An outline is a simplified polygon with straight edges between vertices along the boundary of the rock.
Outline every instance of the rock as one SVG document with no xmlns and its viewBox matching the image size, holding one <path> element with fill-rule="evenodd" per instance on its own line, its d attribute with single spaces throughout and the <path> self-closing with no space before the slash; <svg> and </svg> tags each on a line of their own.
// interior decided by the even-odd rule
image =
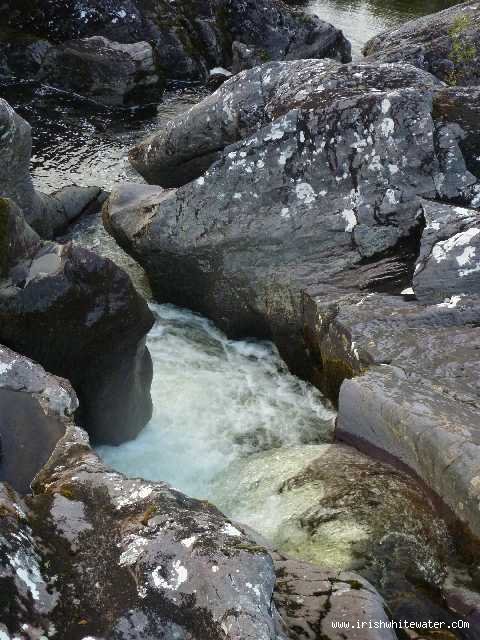
<svg viewBox="0 0 480 640">
<path fill-rule="evenodd" d="M 285 624 L 288 637 L 294 640 L 316 640 L 321 637 L 331 640 L 342 640 L 346 637 L 361 640 L 395 640 L 396 635 L 390 627 L 390 622 L 384 601 L 368 582 L 353 572 L 340 572 L 328 571 L 302 561 L 275 554 L 274 560 L 277 577 L 277 583 L 274 595 L 274 601 Z M 379 627 L 370 626 L 371 621 L 375 621 Z M 350 632 L 345 631 L 350 628 Z"/>
<path fill-rule="evenodd" d="M 139 42 L 128 44 L 113 42 L 102 36 L 93 37 L 65 42 L 60 46 L 50 49 L 45 57 L 38 78 L 54 85 L 73 92 L 88 96 L 105 105 L 122 105 L 135 102 L 149 90 L 151 94 L 160 95 L 159 80 L 154 62 L 152 46 L 146 42 Z"/>
<path fill-rule="evenodd" d="M 436 119 L 457 124 L 461 127 L 464 134 L 459 144 L 466 161 L 468 169 L 479 178 L 480 175 L 480 89 L 476 87 L 450 87 L 438 91 L 434 98 L 434 115 Z"/>
<path fill-rule="evenodd" d="M 338 294 L 328 301 L 324 295 L 310 301 L 312 307 L 308 314 L 310 348 L 316 355 L 321 376 L 341 382 L 337 428 L 338 436 L 388 460 L 399 461 L 417 475 L 429 489 L 437 494 L 461 522 L 477 537 L 480 531 L 477 484 L 478 469 L 476 464 L 480 439 L 478 416 L 480 408 L 479 367 L 477 353 L 480 337 L 477 329 L 480 311 L 478 298 L 463 298 L 452 303 L 428 306 L 380 295 Z"/>
<path fill-rule="evenodd" d="M 442 80 L 450 84 L 463 86 L 480 84 L 480 7 L 476 1 L 471 1 L 458 4 L 443 11 L 407 22 L 401 26 L 375 36 L 365 45 L 364 53 L 371 61 L 384 62 L 407 62 L 432 73 Z"/>
<path fill-rule="evenodd" d="M 38 211 L 41 207 L 38 195 L 35 192 L 29 170 L 32 147 L 31 129 L 29 124 L 15 112 L 6 101 L 0 98 L 0 174 L 2 178 L 0 189 L 0 196 L 10 198 L 24 211 L 27 216 L 33 211 Z"/>
<path fill-rule="evenodd" d="M 165 129 L 149 137 L 130 152 L 130 160 L 134 167 L 150 182 L 166 187 L 177 187 L 201 176 L 221 155 L 221 151 L 230 145 L 246 138 L 292 110 L 313 108 L 319 111 L 321 107 L 341 98 L 343 91 L 349 96 L 360 97 L 365 83 L 373 89 L 378 87 L 388 91 L 414 86 L 422 87 L 426 90 L 432 90 L 440 86 L 431 75 L 418 72 L 407 66 L 392 66 L 387 69 L 369 65 L 342 65 L 329 61 L 308 60 L 288 63 L 273 62 L 237 75 L 227 82 L 216 92 L 170 122 Z"/>
<path fill-rule="evenodd" d="M 436 203 L 424 202 L 423 207 L 426 224 L 425 230 L 422 236 L 420 254 L 415 271 L 413 286 L 417 299 L 426 304 L 444 303 L 455 305 L 454 301 L 466 295 L 480 295 L 480 212 Z"/>
<path fill-rule="evenodd" d="M 0 480 L 7 482 L 20 492 L 27 493 L 32 480 L 51 455 L 58 441 L 62 438 L 74 412 L 79 407 L 76 395 L 68 382 L 45 372 L 44 368 L 28 359 L 0 345 Z"/>
<path fill-rule="evenodd" d="M 268 94 L 271 65 L 242 74 L 224 84 L 218 92 L 174 122 L 152 152 L 156 162 L 146 163 L 155 175 L 177 173 L 182 181 L 210 163 L 212 156 L 220 158 L 200 178 L 173 191 L 158 192 L 157 206 L 153 189 L 123 185 L 115 189 L 105 209 L 105 223 L 123 247 L 143 265 L 149 275 L 156 299 L 190 307 L 208 316 L 231 335 L 290 336 L 301 325 L 301 289 L 328 287 L 401 291 L 411 280 L 421 226 L 421 204 L 419 198 L 467 199 L 466 186 L 475 184 L 475 178 L 467 171 L 453 131 L 448 127 L 435 127 L 431 115 L 431 77 L 407 65 L 348 65 L 310 61 L 279 64 L 285 81 Z M 269 99 L 266 109 L 259 93 L 262 81 Z M 232 125 L 214 138 L 224 120 Z M 227 138 L 242 137 L 241 141 L 226 147 Z M 182 142 L 189 135 L 191 143 L 182 153 Z M 209 116 L 213 121 L 211 130 L 203 127 Z M 173 149 L 168 162 L 161 161 Z M 253 90 L 250 76 L 257 85 Z"/>
<path fill-rule="evenodd" d="M 238 41 L 234 41 L 232 45 L 232 70 L 234 74 L 237 74 L 243 70 L 250 69 L 254 67 L 260 66 L 266 61 L 261 58 L 259 51 L 255 48 Z"/>
<path fill-rule="evenodd" d="M 367 457 L 352 448 L 338 444 L 309 445 L 263 452 L 235 462 L 229 470 L 218 477 L 214 489 L 214 502 L 235 520 L 256 528 L 280 553 L 312 562 L 333 573 L 354 570 L 367 579 L 382 592 L 396 619 L 400 619 L 407 605 L 417 601 L 417 611 L 427 611 L 433 616 L 441 615 L 434 598 L 428 598 L 426 584 L 433 594 L 444 581 L 452 543 L 446 524 L 436 513 L 432 501 L 412 479 L 389 466 Z"/>
<path fill-rule="evenodd" d="M 24 502 L 0 483 L 0 573 L 4 597 L 0 600 L 0 617 L 3 633 L 27 635 L 57 633 L 59 637 L 79 640 L 88 637 L 129 640 L 143 640 L 150 638 L 286 640 L 279 627 L 280 621 L 272 601 L 275 578 L 273 563 L 267 551 L 253 541 L 209 503 L 190 499 L 165 484 L 128 479 L 106 468 L 89 447 L 85 432 L 70 425 L 46 466 L 38 476 L 34 485 L 35 493 Z"/>
<path fill-rule="evenodd" d="M 64 88 L 93 96 L 110 104 L 119 102 L 120 95 L 134 86 L 138 88 L 158 77 L 162 83 L 166 80 L 207 81 L 209 68 L 221 67 L 230 68 L 232 64 L 232 44 L 238 40 L 253 49 L 262 61 L 280 59 L 331 57 L 345 62 L 351 60 L 350 44 L 339 30 L 315 17 L 306 15 L 278 0 L 198 0 L 186 3 L 173 3 L 166 0 L 127 0 L 120 9 L 109 0 L 69 0 L 60 4 L 57 0 L 38 0 L 33 8 L 17 0 L 6 0 L 0 8 L 0 21 L 4 27 L 3 43 L 0 48 L 0 66 L 9 74 L 21 68 L 22 74 L 55 82 Z M 112 81 L 112 74 L 121 86 L 122 92 Z M 95 68 L 88 65 L 88 59 L 95 60 Z M 66 74 L 60 64 L 74 71 Z M 140 59 L 141 74 L 135 73 Z"/>
<path fill-rule="evenodd" d="M 31 126 L 15 112 L 7 102 L 0 98 L 0 174 L 2 178 L 0 186 L 0 197 L 12 199 L 21 209 L 28 223 L 42 238 L 51 239 L 65 231 L 69 224 L 79 216 L 100 206 L 105 196 L 100 188 L 94 187 L 83 188 L 74 186 L 62 189 L 51 195 L 42 194 L 35 191 L 30 173 L 30 162 L 32 150 Z"/>
<path fill-rule="evenodd" d="M 208 87 L 212 90 L 215 90 L 231 77 L 233 73 L 222 67 L 215 67 L 209 71 Z"/>
<path fill-rule="evenodd" d="M 22 212 L 11 200 L 4 198 L 0 198 L 0 278 L 5 277 L 11 268 L 23 257 L 32 255 L 41 246 L 41 241 L 39 237 L 25 222 Z"/>
<path fill-rule="evenodd" d="M 0 343 L 39 362 L 47 370 L 70 380 L 79 394 L 82 422 L 97 440 L 107 442 L 119 442 L 135 436 L 151 417 L 150 387 L 152 372 L 150 356 L 145 346 L 145 336 L 153 324 L 153 317 L 145 301 L 135 290 L 128 276 L 110 261 L 70 243 L 62 245 L 42 241 L 26 223 L 19 209 L 4 199 L 0 199 L 3 241 L 9 250 L 0 282 Z"/>
</svg>

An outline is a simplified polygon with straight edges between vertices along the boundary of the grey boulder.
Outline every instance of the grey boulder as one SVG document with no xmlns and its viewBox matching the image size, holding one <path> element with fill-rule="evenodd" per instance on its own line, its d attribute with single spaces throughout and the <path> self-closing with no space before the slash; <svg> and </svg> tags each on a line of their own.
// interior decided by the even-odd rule
<svg viewBox="0 0 480 640">
<path fill-rule="evenodd" d="M 7 482 L 19 492 L 28 493 L 32 480 L 51 455 L 58 441 L 65 434 L 65 430 L 78 406 L 78 400 L 69 382 L 47 373 L 41 366 L 5 347 L 0 346 L 0 480 Z"/>
<path fill-rule="evenodd" d="M 471 1 L 455 5 L 440 12 L 407 22 L 399 27 L 380 34 L 365 44 L 364 53 L 370 60 L 380 62 L 407 62 L 432 73 L 440 79 L 450 84 L 464 86 L 480 84 L 480 7 L 477 2 Z"/>
<path fill-rule="evenodd" d="M 2 223 L 2 245 L 9 249 L 0 274 L 0 342 L 38 362 L 49 371 L 71 380 L 79 396 L 82 422 L 96 438 L 102 441 L 118 442 L 135 436 L 151 417 L 150 385 L 152 373 L 150 356 L 145 346 L 145 337 L 153 323 L 153 317 L 144 299 L 136 292 L 128 275 L 110 261 L 70 243 L 63 245 L 42 241 L 26 222 L 20 210 L 10 201 L 0 198 L 0 219 Z"/>
<path fill-rule="evenodd" d="M 18 637 L 34 637 L 35 632 L 47 636 L 54 630 L 61 637 L 76 640 L 92 637 L 108 640 L 144 640 L 157 638 L 191 640 L 285 640 L 272 598 L 275 582 L 274 566 L 270 554 L 208 503 L 190 499 L 167 485 L 126 478 L 105 467 L 90 448 L 85 432 L 70 424 L 47 464 L 34 481 L 34 495 L 22 501 L 4 485 L 0 484 L 0 573 L 3 596 L 0 600 L 0 631 Z"/>
<path fill-rule="evenodd" d="M 423 207 L 426 225 L 421 239 L 420 252 L 413 280 L 413 289 L 418 300 L 427 304 L 451 303 L 465 296 L 472 295 L 480 295 L 480 213 L 475 210 L 429 202 L 424 202 Z"/>
<path fill-rule="evenodd" d="M 153 96 L 157 86 L 157 101 L 160 92 L 158 88 L 159 78 L 155 65 L 152 45 L 146 42 L 126 43 L 113 42 L 102 36 L 94 36 L 87 38 L 66 42 L 59 46 L 51 48 L 44 59 L 38 78 L 66 90 L 88 96 L 105 105 L 123 105 L 137 101 L 148 92 Z"/>
</svg>

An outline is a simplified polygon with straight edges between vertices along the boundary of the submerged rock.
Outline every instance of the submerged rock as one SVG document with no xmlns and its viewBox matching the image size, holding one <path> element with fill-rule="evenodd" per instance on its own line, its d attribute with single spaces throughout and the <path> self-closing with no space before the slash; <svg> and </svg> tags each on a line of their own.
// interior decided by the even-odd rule
<svg viewBox="0 0 480 640">
<path fill-rule="evenodd" d="M 0 480 L 7 482 L 20 492 L 27 493 L 31 482 L 37 473 L 47 461 L 59 440 L 63 437 L 67 425 L 78 406 L 76 395 L 67 381 L 47 373 L 42 367 L 30 360 L 0 345 Z"/>
<path fill-rule="evenodd" d="M 26 73 L 31 77 L 41 78 L 67 89 L 77 91 L 108 104 L 120 102 L 133 89 L 138 100 L 143 89 L 153 85 L 163 85 L 165 80 L 208 80 L 208 69 L 232 66 L 232 46 L 234 42 L 242 43 L 255 53 L 249 58 L 235 59 L 235 70 L 249 66 L 257 60 L 331 57 L 346 62 L 351 60 L 350 44 L 339 30 L 316 17 L 303 14 L 278 0 L 195 0 L 191 2 L 173 3 L 166 0 L 130 0 L 118 6 L 108 0 L 70 0 L 60 3 L 55 0 L 37 0 L 32 8 L 29 3 L 7 0 L 0 8 L 0 20 L 3 26 L 0 50 L 0 67 L 6 73 Z M 88 59 L 94 63 L 94 68 L 89 68 Z"/>
<path fill-rule="evenodd" d="M 328 445 L 314 445 L 274 450 L 254 455 L 237 462 L 217 479 L 214 495 L 218 506 L 236 520 L 256 528 L 283 553 L 312 562 L 331 571 L 357 571 L 379 588 L 393 606 L 393 612 L 398 619 L 412 602 L 417 602 L 418 609 L 438 613 L 432 602 L 415 586 L 421 583 L 434 590 L 440 587 L 446 576 L 446 564 L 453 547 L 445 522 L 437 516 L 433 505 L 418 485 L 403 474 L 344 445 Z"/>
<path fill-rule="evenodd" d="M 446 9 L 440 12 L 407 22 L 399 27 L 380 34 L 371 39 L 365 46 L 364 53 L 370 60 L 380 62 L 407 62 L 432 73 L 442 80 L 454 85 L 480 85 L 480 7 L 476 1 L 469 1 Z"/>
<path fill-rule="evenodd" d="M 86 212 L 100 206 L 104 196 L 100 188 L 94 187 L 85 188 L 74 186 L 62 189 L 51 195 L 42 194 L 35 191 L 30 173 L 30 163 L 32 152 L 31 126 L 14 111 L 6 101 L 0 98 L 0 174 L 2 178 L 0 184 L 0 197 L 9 198 L 21 208 L 28 224 L 43 238 L 51 239 L 66 229 L 71 222 Z"/>
</svg>

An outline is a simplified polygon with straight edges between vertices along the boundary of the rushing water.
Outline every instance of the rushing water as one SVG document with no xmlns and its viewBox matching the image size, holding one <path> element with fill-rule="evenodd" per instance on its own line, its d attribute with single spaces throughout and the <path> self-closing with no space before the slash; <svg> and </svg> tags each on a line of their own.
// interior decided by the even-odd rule
<svg viewBox="0 0 480 640">
<path fill-rule="evenodd" d="M 253 340 L 231 341 L 204 317 L 167 305 L 151 305 L 157 321 L 149 336 L 148 345 L 155 365 L 152 392 L 155 407 L 153 419 L 136 439 L 119 447 L 103 446 L 98 449 L 103 458 L 115 468 L 128 474 L 152 480 L 165 480 L 193 497 L 215 499 L 212 481 L 234 461 L 256 451 L 328 440 L 332 437 L 334 414 L 325 404 L 320 393 L 313 387 L 291 375 L 272 344 Z"/>
<path fill-rule="evenodd" d="M 363 47 L 368 40 L 379 33 L 393 28 L 410 19 L 436 12 L 458 3 L 457 0 L 310 0 L 306 8 L 307 12 L 314 14 L 342 29 L 347 38 L 352 42 L 352 50 L 354 58 L 361 57 Z"/>
</svg>

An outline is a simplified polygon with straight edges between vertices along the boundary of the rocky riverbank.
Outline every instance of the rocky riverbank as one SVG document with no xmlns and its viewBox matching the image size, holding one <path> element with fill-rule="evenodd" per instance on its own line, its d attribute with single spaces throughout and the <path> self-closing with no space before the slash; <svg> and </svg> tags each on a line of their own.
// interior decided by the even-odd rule
<svg viewBox="0 0 480 640">
<path fill-rule="evenodd" d="M 370 627 L 368 620 L 465 621 L 471 627 L 437 637 L 473 640 L 480 634 L 479 551 L 480 196 L 477 61 L 479 7 L 472 1 L 407 25 L 366 45 L 367 60 L 349 65 L 349 46 L 339 30 L 277 2 L 125 3 L 120 9 L 107 2 L 61 4 L 40 0 L 29 20 L 21 2 L 1 4 L 0 68 L 10 73 L 23 73 L 108 103 L 122 104 L 159 91 L 166 79 L 206 80 L 211 67 L 228 67 L 235 75 L 213 93 L 132 150 L 130 161 L 148 182 L 116 186 L 103 206 L 104 226 L 147 273 L 157 302 L 172 302 L 207 315 L 231 337 L 273 338 L 291 371 L 311 381 L 337 405 L 336 442 L 262 451 L 235 462 L 233 475 L 218 478 L 218 505 L 192 499 L 165 483 L 131 479 L 109 469 L 91 448 L 88 440 L 113 444 L 135 437 L 151 417 L 151 359 L 144 342 L 154 317 L 126 273 L 111 261 L 74 243 L 54 241 L 79 215 L 98 210 L 107 196 L 100 189 L 71 187 L 49 196 L 35 192 L 30 174 L 31 130 L 6 102 L 0 99 L 0 480 L 0 639 L 31 640 L 59 637 L 75 640 L 222 639 L 401 639 L 403 633 Z M 274 506 L 267 523 L 249 520 L 250 503 Z M 340 619 L 367 623 L 348 635 L 331 625 Z"/>
</svg>

